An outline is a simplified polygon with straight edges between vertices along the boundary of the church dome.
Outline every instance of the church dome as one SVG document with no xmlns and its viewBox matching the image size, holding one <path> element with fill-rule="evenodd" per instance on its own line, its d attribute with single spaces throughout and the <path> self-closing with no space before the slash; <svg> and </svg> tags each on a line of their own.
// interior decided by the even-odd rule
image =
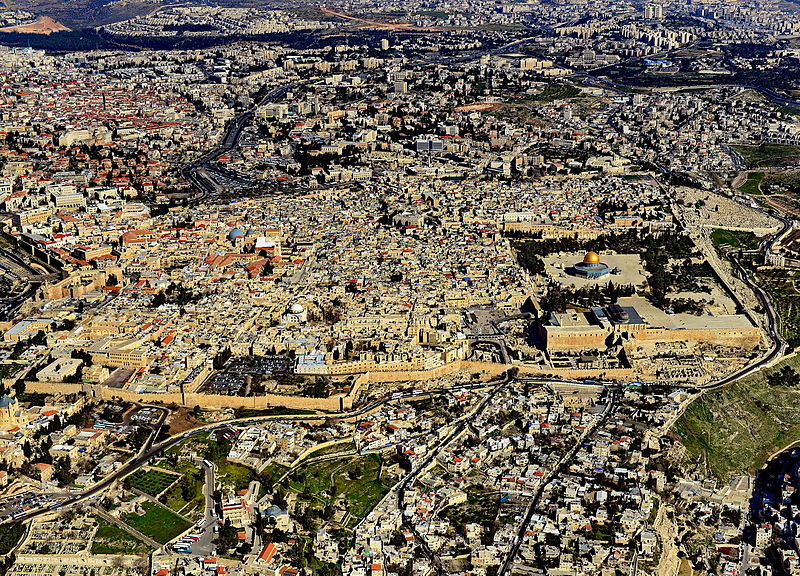
<svg viewBox="0 0 800 576">
<path fill-rule="evenodd" d="M 233 228 L 229 233 L 228 235 L 228 239 L 230 240 L 234 240 L 245 236 L 245 234 L 241 229 L 237 228 Z"/>
</svg>

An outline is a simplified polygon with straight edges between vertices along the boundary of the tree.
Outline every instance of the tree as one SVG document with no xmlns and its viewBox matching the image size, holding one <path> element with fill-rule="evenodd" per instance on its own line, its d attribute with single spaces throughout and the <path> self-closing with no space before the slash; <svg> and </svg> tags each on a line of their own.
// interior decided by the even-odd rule
<svg viewBox="0 0 800 576">
<path fill-rule="evenodd" d="M 302 394 L 315 398 L 326 398 L 329 396 L 328 383 L 327 379 L 318 377 L 316 377 L 313 382 L 305 386 Z"/>
<path fill-rule="evenodd" d="M 75 480 L 75 475 L 71 468 L 71 460 L 68 454 L 66 456 L 56 459 L 53 464 L 53 477 L 55 478 L 59 485 L 65 486 L 73 484 Z"/>
<path fill-rule="evenodd" d="M 800 376 L 791 366 L 784 366 L 782 369 L 771 372 L 767 377 L 767 382 L 769 386 L 776 386 L 793 387 L 797 385 Z"/>
<path fill-rule="evenodd" d="M 229 550 L 235 547 L 237 543 L 237 531 L 231 524 L 230 519 L 226 519 L 224 523 L 220 528 L 217 539 L 218 547 L 223 550 Z"/>
</svg>

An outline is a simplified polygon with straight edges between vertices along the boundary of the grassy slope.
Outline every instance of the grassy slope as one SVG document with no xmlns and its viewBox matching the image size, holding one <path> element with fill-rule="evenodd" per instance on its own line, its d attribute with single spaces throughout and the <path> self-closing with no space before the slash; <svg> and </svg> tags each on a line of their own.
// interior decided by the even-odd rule
<svg viewBox="0 0 800 576">
<path fill-rule="evenodd" d="M 189 528 L 191 524 L 174 514 L 151 502 L 145 502 L 141 505 L 146 514 L 139 516 L 130 513 L 125 519 L 126 523 L 143 534 L 150 537 L 154 540 L 161 543 L 165 543 Z"/>
<path fill-rule="evenodd" d="M 712 243 L 716 249 L 724 246 L 736 249 L 752 250 L 757 248 L 759 244 L 758 238 L 752 232 L 731 231 L 723 229 L 715 229 L 711 235 Z"/>
<path fill-rule="evenodd" d="M 766 373 L 762 372 L 753 375 L 726 388 L 706 394 L 695 401 L 673 427 L 673 431 L 687 449 L 688 455 L 693 461 L 699 461 L 712 476 L 722 479 L 727 479 L 734 475 L 757 470 L 771 453 L 800 438 L 800 385 L 793 388 L 771 387 L 766 384 Z M 782 362 L 769 372 L 790 364 L 795 370 L 800 369 L 800 358 L 795 357 Z"/>
<path fill-rule="evenodd" d="M 149 551 L 148 547 L 122 529 L 114 525 L 107 522 L 101 518 L 97 518 L 98 528 L 93 541 L 91 549 L 92 554 L 138 555 L 146 555 Z"/>
<path fill-rule="evenodd" d="M 770 166 L 784 166 L 797 164 L 800 159 L 800 147 L 787 145 L 773 144 L 764 144 L 757 146 L 736 145 L 732 147 L 741 154 L 745 162 L 751 169 Z"/>
<path fill-rule="evenodd" d="M 300 495 L 301 500 L 306 499 L 314 506 L 321 507 L 324 502 L 335 502 L 341 495 L 345 498 L 348 510 L 352 516 L 359 519 L 367 515 L 388 490 L 379 479 L 381 461 L 379 456 L 374 454 L 363 457 L 339 459 L 316 463 L 301 467 L 298 472 L 289 477 L 289 487 Z M 351 478 L 347 473 L 352 471 L 356 478 Z"/>
<path fill-rule="evenodd" d="M 750 172 L 748 175 L 748 179 L 743 183 L 739 190 L 743 193 L 753 195 L 758 195 L 762 193 L 759 187 L 765 176 L 765 172 Z"/>
</svg>

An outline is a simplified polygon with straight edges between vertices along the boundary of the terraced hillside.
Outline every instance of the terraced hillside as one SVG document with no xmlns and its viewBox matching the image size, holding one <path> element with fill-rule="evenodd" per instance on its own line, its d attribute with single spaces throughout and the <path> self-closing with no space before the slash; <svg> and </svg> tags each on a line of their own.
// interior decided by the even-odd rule
<svg viewBox="0 0 800 576">
<path fill-rule="evenodd" d="M 768 371 L 755 374 L 724 389 L 705 394 L 693 403 L 676 423 L 672 431 L 684 445 L 689 459 L 700 464 L 710 476 L 725 480 L 734 475 L 760 468 L 768 456 L 800 438 L 800 358 L 795 357 L 784 361 Z"/>
</svg>

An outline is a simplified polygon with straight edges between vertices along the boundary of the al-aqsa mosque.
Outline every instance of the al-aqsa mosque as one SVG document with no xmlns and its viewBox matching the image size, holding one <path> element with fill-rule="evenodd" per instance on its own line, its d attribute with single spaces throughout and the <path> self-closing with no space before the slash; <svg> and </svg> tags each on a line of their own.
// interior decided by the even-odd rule
<svg viewBox="0 0 800 576">
<path fill-rule="evenodd" d="M 585 256 L 582 262 L 574 264 L 570 272 L 576 276 L 589 279 L 600 279 L 612 273 L 612 271 L 608 265 L 602 262 L 598 253 L 590 250 Z"/>
</svg>

